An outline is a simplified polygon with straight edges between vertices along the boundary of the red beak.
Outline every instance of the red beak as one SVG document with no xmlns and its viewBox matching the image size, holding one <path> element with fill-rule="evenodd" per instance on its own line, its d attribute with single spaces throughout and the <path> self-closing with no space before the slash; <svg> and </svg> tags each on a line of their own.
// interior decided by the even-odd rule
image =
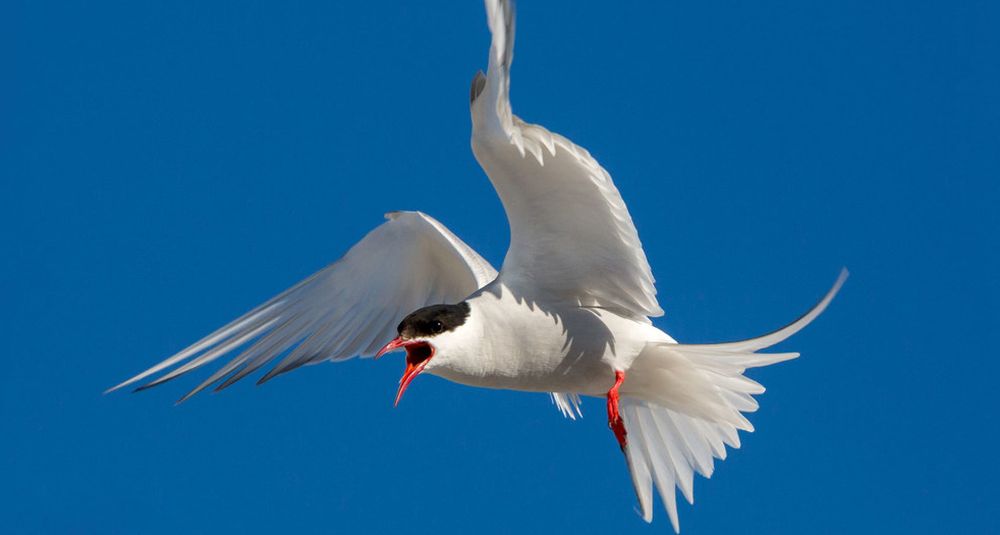
<svg viewBox="0 0 1000 535">
<path fill-rule="evenodd" d="M 397 406 L 404 392 L 415 377 L 421 373 L 431 358 L 434 354 L 434 348 L 428 343 L 424 341 L 408 341 L 404 340 L 400 337 L 396 337 L 380 349 L 375 356 L 376 359 L 389 352 L 402 348 L 407 349 L 406 368 L 403 375 L 400 380 L 396 398 L 395 396 L 394 407 Z"/>
<path fill-rule="evenodd" d="M 400 348 L 405 348 L 407 343 L 400 337 L 398 336 L 392 340 L 388 343 L 383 346 L 374 356 L 375 360 L 379 358 L 385 354 L 393 351 Z"/>
</svg>

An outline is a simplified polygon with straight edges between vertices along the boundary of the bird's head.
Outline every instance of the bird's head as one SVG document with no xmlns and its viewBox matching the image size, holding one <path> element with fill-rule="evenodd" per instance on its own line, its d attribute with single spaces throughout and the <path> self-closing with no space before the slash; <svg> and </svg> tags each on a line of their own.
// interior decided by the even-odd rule
<svg viewBox="0 0 1000 535">
<path fill-rule="evenodd" d="M 470 306 L 465 302 L 452 305 L 433 305 L 419 309 L 405 317 L 397 327 L 397 336 L 378 351 L 375 356 L 376 359 L 389 352 L 399 349 L 406 349 L 406 368 L 400 382 L 394 405 L 398 403 L 411 381 L 425 369 L 440 350 L 447 346 L 447 339 L 454 334 L 455 330 L 464 324 L 470 313 Z"/>
</svg>

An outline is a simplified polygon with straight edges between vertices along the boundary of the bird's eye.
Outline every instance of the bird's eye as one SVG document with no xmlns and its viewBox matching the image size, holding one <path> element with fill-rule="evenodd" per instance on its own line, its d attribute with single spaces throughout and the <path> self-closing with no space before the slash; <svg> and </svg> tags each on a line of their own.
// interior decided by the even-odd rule
<svg viewBox="0 0 1000 535">
<path fill-rule="evenodd" d="M 436 320 L 431 323 L 430 328 L 431 326 L 431 330 L 434 334 L 438 334 L 443 331 L 444 327 L 441 321 Z"/>
</svg>

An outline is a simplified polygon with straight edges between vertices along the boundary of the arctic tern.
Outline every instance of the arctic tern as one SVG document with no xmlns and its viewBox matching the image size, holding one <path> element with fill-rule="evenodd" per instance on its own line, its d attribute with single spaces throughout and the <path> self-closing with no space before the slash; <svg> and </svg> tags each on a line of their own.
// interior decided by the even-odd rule
<svg viewBox="0 0 1000 535">
<path fill-rule="evenodd" d="M 654 484 L 675 530 L 679 531 L 675 487 L 691 502 L 694 471 L 710 478 L 715 458 L 726 459 L 726 446 L 740 448 L 739 430 L 754 430 L 743 414 L 758 409 L 753 396 L 765 388 L 743 375 L 745 370 L 796 358 L 798 353 L 758 354 L 804 328 L 825 309 L 846 279 L 846 269 L 819 303 L 792 324 L 759 338 L 720 344 L 680 344 L 649 320 L 661 315 L 651 270 L 628 211 L 610 176 L 587 151 L 561 136 L 513 115 L 509 100 L 509 78 L 514 42 L 514 1 L 485 0 L 491 42 L 487 73 L 477 72 L 471 83 L 472 150 L 500 197 L 510 224 L 510 246 L 499 272 L 439 222 L 422 212 L 394 212 L 337 261 L 180 352 L 109 390 L 114 390 L 161 374 L 136 390 L 152 387 L 225 357 L 233 357 L 179 400 L 183 401 L 212 384 L 218 391 L 277 360 L 258 383 L 307 364 L 406 350 L 405 369 L 396 394 L 396 404 L 414 378 L 424 372 L 476 387 L 550 393 L 557 408 L 570 419 L 580 416 L 580 396 L 605 397 L 609 426 L 627 461 L 644 520 L 651 521 Z"/>
</svg>

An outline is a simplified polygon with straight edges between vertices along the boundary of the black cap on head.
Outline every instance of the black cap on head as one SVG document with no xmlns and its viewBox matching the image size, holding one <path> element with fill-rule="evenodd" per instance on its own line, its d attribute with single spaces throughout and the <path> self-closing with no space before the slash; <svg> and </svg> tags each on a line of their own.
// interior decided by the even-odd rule
<svg viewBox="0 0 1000 535">
<path fill-rule="evenodd" d="M 397 327 L 397 332 L 402 338 L 407 339 L 422 337 L 430 337 L 453 330 L 465 323 L 470 311 L 470 306 L 465 302 L 451 305 L 447 304 L 429 306 L 419 309 L 405 317 Z"/>
</svg>

